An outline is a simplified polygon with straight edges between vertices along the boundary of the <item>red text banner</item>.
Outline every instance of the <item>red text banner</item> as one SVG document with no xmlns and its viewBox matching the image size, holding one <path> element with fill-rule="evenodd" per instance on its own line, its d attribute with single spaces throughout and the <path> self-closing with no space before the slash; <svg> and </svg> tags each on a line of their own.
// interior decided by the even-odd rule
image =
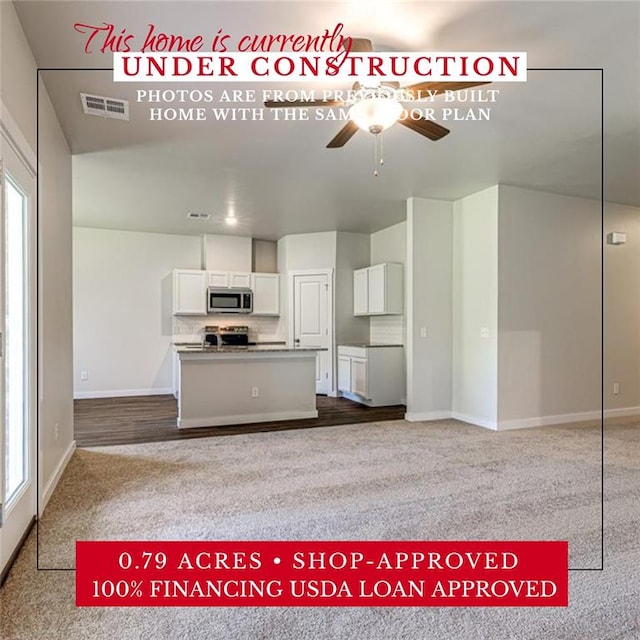
<svg viewBox="0 0 640 640">
<path fill-rule="evenodd" d="M 154 541 L 77 541 L 76 546 L 76 605 L 82 606 L 471 606 L 555 607 L 568 605 L 568 543 L 564 541 Z"/>
</svg>

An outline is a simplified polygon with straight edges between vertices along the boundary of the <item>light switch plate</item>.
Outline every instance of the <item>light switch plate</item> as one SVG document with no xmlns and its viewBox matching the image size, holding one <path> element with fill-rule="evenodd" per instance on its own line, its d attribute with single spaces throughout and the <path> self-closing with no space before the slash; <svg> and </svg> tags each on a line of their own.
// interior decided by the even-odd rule
<svg viewBox="0 0 640 640">
<path fill-rule="evenodd" d="M 489 338 L 490 334 L 490 332 L 489 328 L 485 327 L 482 327 L 480 330 L 480 337 L 483 338 Z"/>
</svg>

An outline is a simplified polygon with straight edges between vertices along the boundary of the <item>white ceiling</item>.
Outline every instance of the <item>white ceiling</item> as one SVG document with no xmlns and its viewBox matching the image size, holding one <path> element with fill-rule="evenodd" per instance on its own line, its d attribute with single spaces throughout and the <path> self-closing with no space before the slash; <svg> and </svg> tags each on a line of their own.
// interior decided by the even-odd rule
<svg viewBox="0 0 640 640">
<path fill-rule="evenodd" d="M 600 193 L 600 73 L 580 71 L 533 71 L 526 83 L 493 84 L 501 92 L 489 122 L 443 122 L 452 133 L 436 143 L 397 125 L 384 134 L 385 164 L 377 178 L 373 177 L 373 136 L 360 131 L 344 148 L 329 150 L 324 147 L 342 125 L 338 122 L 274 122 L 267 113 L 263 122 L 149 122 L 147 104 L 136 104 L 136 89 L 151 87 L 112 82 L 110 71 L 47 71 L 42 74 L 73 154 L 74 222 L 79 225 L 172 233 L 234 233 L 273 240 L 288 233 L 334 230 L 371 232 L 405 219 L 405 199 L 411 195 L 453 200 L 499 182 L 596 199 Z M 74 68 L 111 67 L 111 54 L 84 54 L 84 39 L 73 30 L 73 23 L 112 23 L 140 37 L 151 22 L 168 33 L 215 34 L 220 27 L 235 38 L 248 33 L 318 33 L 342 21 L 348 34 L 371 38 L 378 50 L 526 50 L 530 67 L 605 67 L 606 199 L 640 207 L 640 4 L 636 2 L 437 2 L 404 3 L 385 0 L 355 0 L 351 2 L 140 2 L 16 0 L 15 5 L 39 67 Z M 81 91 L 131 100 L 131 120 L 127 123 L 83 115 L 79 97 Z M 221 221 L 231 204 L 242 224 L 231 230 Z M 212 212 L 211 222 L 187 221 L 187 211 Z M 218 95 L 227 86 L 217 83 L 205 86 Z M 290 88 L 286 87 L 235 85 L 231 88 Z M 156 88 L 192 88 L 188 85 L 165 84 Z"/>
</svg>

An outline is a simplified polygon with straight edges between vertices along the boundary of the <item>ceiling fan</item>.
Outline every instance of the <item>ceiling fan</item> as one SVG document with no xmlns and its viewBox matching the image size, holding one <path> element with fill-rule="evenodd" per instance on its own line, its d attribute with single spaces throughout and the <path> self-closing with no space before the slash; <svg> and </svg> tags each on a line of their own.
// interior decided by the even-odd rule
<svg viewBox="0 0 640 640">
<path fill-rule="evenodd" d="M 349 106 L 349 120 L 328 144 L 327 148 L 341 148 L 361 129 L 377 135 L 397 122 L 409 129 L 434 141 L 438 140 L 447 135 L 450 131 L 438 123 L 414 114 L 409 115 L 399 98 L 411 99 L 413 95 L 429 91 L 431 96 L 446 90 L 455 91 L 489 83 L 487 82 L 437 82 L 427 81 L 414 84 L 401 88 L 398 82 L 383 82 L 375 86 L 364 86 L 357 82 L 353 85 L 353 100 L 338 99 L 318 100 L 269 100 L 264 102 L 265 107 L 272 108 Z M 351 38 L 351 52 L 373 52 L 372 40 L 364 38 Z"/>
</svg>

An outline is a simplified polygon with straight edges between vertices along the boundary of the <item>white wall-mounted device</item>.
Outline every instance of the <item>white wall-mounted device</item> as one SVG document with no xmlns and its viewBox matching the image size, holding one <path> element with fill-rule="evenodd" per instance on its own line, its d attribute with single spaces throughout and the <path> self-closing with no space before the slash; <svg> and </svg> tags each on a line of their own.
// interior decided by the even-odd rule
<svg viewBox="0 0 640 640">
<path fill-rule="evenodd" d="M 612 232 L 607 235 L 607 243 L 612 245 L 616 245 L 625 244 L 627 240 L 627 234 L 620 232 Z"/>
</svg>

